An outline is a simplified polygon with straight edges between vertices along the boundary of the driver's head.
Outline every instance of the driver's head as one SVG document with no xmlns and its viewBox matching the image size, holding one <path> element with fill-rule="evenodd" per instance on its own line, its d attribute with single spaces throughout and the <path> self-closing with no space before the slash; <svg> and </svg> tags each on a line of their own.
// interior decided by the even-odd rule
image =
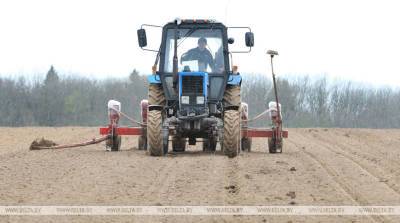
<svg viewBox="0 0 400 223">
<path fill-rule="evenodd" d="M 206 48 L 207 42 L 206 38 L 202 37 L 198 39 L 198 46 L 200 50 L 204 50 Z"/>
</svg>

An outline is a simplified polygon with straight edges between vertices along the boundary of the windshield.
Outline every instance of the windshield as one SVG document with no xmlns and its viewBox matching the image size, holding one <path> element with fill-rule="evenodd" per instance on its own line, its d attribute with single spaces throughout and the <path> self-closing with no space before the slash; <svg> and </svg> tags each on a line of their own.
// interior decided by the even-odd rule
<svg viewBox="0 0 400 223">
<path fill-rule="evenodd" d="M 224 72 L 224 62 L 222 38 L 222 33 L 220 29 L 203 29 L 193 28 L 191 29 L 178 29 L 178 71 L 197 72 L 220 73 Z M 173 72 L 174 41 L 174 29 L 169 29 L 167 32 L 164 67 L 164 72 L 170 73 Z"/>
</svg>

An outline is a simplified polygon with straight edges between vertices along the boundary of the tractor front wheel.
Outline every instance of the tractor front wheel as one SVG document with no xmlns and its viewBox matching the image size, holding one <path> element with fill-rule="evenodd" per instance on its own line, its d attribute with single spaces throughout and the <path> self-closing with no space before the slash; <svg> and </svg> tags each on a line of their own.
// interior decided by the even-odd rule
<svg viewBox="0 0 400 223">
<path fill-rule="evenodd" d="M 146 135 L 141 135 L 138 139 L 138 149 L 141 150 L 147 150 L 147 140 Z"/>
<path fill-rule="evenodd" d="M 223 148 L 224 154 L 228 156 L 230 158 L 236 157 L 239 151 L 240 147 L 240 120 L 240 112 L 236 110 L 228 110 L 224 112 L 224 123 L 223 144 Z"/>
<path fill-rule="evenodd" d="M 217 141 L 216 139 L 212 139 L 204 138 L 203 141 L 203 151 L 206 152 L 214 152 L 216 151 Z"/>
<path fill-rule="evenodd" d="M 174 136 L 172 140 L 172 146 L 173 152 L 184 152 L 186 149 L 186 139 L 181 137 Z"/>
<path fill-rule="evenodd" d="M 153 110 L 148 112 L 147 132 L 147 136 L 148 150 L 150 155 L 153 156 L 160 156 L 164 155 L 163 143 L 162 124 L 162 115 L 161 111 L 157 110 Z"/>
</svg>

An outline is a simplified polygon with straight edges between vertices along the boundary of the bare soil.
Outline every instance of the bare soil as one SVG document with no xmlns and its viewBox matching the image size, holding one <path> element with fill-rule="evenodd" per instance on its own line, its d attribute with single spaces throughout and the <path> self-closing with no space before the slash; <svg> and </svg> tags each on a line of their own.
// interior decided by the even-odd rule
<svg viewBox="0 0 400 223">
<path fill-rule="evenodd" d="M 28 150 L 33 140 L 43 137 L 59 144 L 81 142 L 98 136 L 98 128 L 72 127 L 55 128 L 45 127 L 28 127 L 26 128 L 0 128 L 0 205 L 400 205 L 400 130 L 344 129 L 289 129 L 289 137 L 284 144 L 284 152 L 280 154 L 268 154 L 267 139 L 254 139 L 252 153 L 241 153 L 238 157 L 231 159 L 218 152 L 214 154 L 201 152 L 201 144 L 190 147 L 186 153 L 169 154 L 165 157 L 150 157 L 143 151 L 137 150 L 137 137 L 122 137 L 122 152 L 105 152 L 105 143 L 85 147 L 55 150 Z M 193 216 L 172 216 L 168 217 L 150 216 L 35 216 L 0 216 L 0 222 L 250 222 L 400 222 L 400 216 Z"/>
</svg>

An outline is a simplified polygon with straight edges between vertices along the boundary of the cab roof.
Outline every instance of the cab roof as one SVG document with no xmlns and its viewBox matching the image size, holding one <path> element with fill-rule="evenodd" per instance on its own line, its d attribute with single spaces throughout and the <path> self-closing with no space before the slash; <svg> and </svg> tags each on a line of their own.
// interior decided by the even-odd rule
<svg viewBox="0 0 400 223">
<path fill-rule="evenodd" d="M 179 26 L 186 27 L 192 27 L 197 26 L 203 28 L 211 27 L 218 28 L 226 28 L 225 25 L 215 20 L 209 19 L 179 19 L 180 22 Z M 168 23 L 163 27 L 165 28 L 171 28 L 176 26 L 176 22 L 178 19 L 176 19 Z"/>
</svg>

